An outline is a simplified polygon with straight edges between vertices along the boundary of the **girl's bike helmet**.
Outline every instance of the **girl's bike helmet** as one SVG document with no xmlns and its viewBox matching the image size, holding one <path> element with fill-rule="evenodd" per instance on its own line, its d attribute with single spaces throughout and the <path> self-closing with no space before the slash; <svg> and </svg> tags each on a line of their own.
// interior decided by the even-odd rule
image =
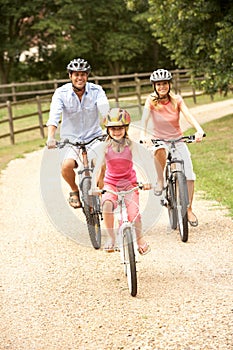
<svg viewBox="0 0 233 350">
<path fill-rule="evenodd" d="M 91 67 L 88 62 L 81 58 L 76 58 L 78 59 L 74 59 L 67 65 L 67 69 L 69 73 L 72 72 L 76 71 L 80 71 L 89 73 L 91 71 Z"/>
<path fill-rule="evenodd" d="M 172 78 L 172 76 L 170 72 L 166 70 L 162 69 L 159 69 L 155 71 L 151 74 L 150 79 L 150 81 L 154 83 L 162 81 L 170 81 Z"/>
<path fill-rule="evenodd" d="M 130 114 L 125 110 L 124 109 L 116 108 L 112 108 L 106 117 L 104 121 L 104 123 L 105 127 L 120 126 L 127 126 L 130 124 L 131 120 Z"/>
</svg>

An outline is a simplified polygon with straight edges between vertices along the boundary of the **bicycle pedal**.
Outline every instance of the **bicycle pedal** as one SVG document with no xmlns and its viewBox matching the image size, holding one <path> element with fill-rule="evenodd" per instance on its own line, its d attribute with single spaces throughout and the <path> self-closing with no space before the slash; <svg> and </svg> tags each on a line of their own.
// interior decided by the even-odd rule
<svg viewBox="0 0 233 350">
<path fill-rule="evenodd" d="M 160 203 L 162 204 L 160 205 L 167 207 L 168 205 L 168 201 L 165 199 L 161 199 Z"/>
</svg>

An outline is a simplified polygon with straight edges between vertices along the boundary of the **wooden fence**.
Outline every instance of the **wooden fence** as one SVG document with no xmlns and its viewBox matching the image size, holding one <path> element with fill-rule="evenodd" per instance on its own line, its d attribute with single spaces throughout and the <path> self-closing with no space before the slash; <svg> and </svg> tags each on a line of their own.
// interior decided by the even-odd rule
<svg viewBox="0 0 233 350">
<path fill-rule="evenodd" d="M 52 94 L 57 87 L 63 85 L 68 80 L 53 80 L 49 81 L 43 81 L 27 83 L 14 83 L 6 85 L 0 85 L 0 98 L 1 102 L 5 97 L 5 102 L 0 104 L 0 125 L 4 125 L 5 127 L 1 127 L 3 133 L 0 132 L 0 139 L 9 137 L 11 144 L 15 144 L 15 135 L 38 129 L 42 138 L 45 138 L 45 124 L 47 120 L 49 111 L 48 106 L 50 102 Z M 113 101 L 117 107 L 124 101 L 124 108 L 137 108 L 141 116 L 142 108 L 146 95 L 152 91 L 150 80 L 150 73 L 136 73 L 127 75 L 102 77 L 94 76 L 88 80 L 101 85 L 104 89 L 110 101 Z M 189 83 L 190 78 L 189 71 L 185 70 L 177 70 L 172 71 L 173 77 L 173 89 L 176 93 L 180 93 L 184 98 L 192 96 L 196 104 L 196 96 L 202 93 L 196 91 Z M 37 120 L 35 125 L 15 127 L 17 121 L 32 117 Z M 33 105 L 34 111 L 27 114 L 19 115 L 15 112 L 20 109 L 23 110 L 23 105 L 29 105 Z M 31 97 L 30 99 L 25 100 L 25 97 Z M 6 125 L 8 125 L 7 132 Z"/>
</svg>

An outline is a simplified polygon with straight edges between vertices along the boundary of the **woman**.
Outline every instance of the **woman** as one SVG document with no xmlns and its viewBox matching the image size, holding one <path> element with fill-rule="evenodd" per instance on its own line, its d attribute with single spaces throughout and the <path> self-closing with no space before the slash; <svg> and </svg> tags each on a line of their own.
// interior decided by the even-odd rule
<svg viewBox="0 0 233 350">
<path fill-rule="evenodd" d="M 192 127 L 196 128 L 195 138 L 195 142 L 201 142 L 204 132 L 200 125 L 192 115 L 180 95 L 175 95 L 171 90 L 171 84 L 172 76 L 169 71 L 163 69 L 159 69 L 151 73 L 150 80 L 153 84 L 154 92 L 147 97 L 141 122 L 142 129 L 141 136 L 141 141 L 146 142 L 146 137 L 149 118 L 151 118 L 153 126 L 153 138 L 162 139 L 175 139 L 180 137 L 183 135 L 180 124 L 180 115 L 182 114 Z M 184 162 L 185 173 L 187 180 L 187 184 L 189 197 L 188 220 L 191 226 L 198 227 L 198 220 L 192 209 L 192 204 L 193 200 L 195 175 L 193 169 L 191 158 L 187 145 L 181 141 L 178 145 L 179 151 Z M 157 185 L 155 189 L 155 195 L 161 195 L 164 188 L 164 170 L 166 163 L 166 159 L 167 155 L 166 150 L 166 144 L 164 143 L 159 147 L 153 148 L 154 156 L 154 161 L 158 176 L 157 181 Z"/>
</svg>

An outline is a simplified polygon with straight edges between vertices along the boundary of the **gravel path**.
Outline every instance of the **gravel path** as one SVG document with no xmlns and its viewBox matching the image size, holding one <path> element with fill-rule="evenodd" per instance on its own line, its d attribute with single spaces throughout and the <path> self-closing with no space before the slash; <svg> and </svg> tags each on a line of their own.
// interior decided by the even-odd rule
<svg viewBox="0 0 233 350">
<path fill-rule="evenodd" d="M 135 299 L 129 295 L 118 253 L 107 254 L 101 250 L 96 251 L 86 244 L 79 245 L 74 237 L 62 234 L 47 215 L 41 193 L 40 169 L 44 151 L 38 151 L 11 162 L 0 178 L 0 205 L 1 229 L 0 242 L 1 246 L 0 285 L 1 308 L 0 349 L 21 350 L 113 350 L 117 349 L 132 350 L 208 350 L 212 349 L 227 350 L 233 349 L 233 244 L 232 240 L 233 226 L 232 220 L 226 216 L 227 211 L 216 203 L 202 200 L 200 192 L 195 194 L 194 209 L 199 219 L 199 227 L 190 229 L 189 241 L 185 244 L 181 242 L 176 231 L 171 232 L 168 227 L 167 212 L 163 211 L 158 222 L 145 234 L 152 248 L 150 254 L 140 258 L 138 265 L 138 295 Z M 85 224 L 81 225 L 79 217 L 78 235 L 86 235 Z M 204 108 L 192 112 L 202 115 L 209 113 Z M 214 110 L 216 116 L 218 108 L 215 103 Z M 220 111 L 225 112 L 221 104 Z"/>
</svg>

